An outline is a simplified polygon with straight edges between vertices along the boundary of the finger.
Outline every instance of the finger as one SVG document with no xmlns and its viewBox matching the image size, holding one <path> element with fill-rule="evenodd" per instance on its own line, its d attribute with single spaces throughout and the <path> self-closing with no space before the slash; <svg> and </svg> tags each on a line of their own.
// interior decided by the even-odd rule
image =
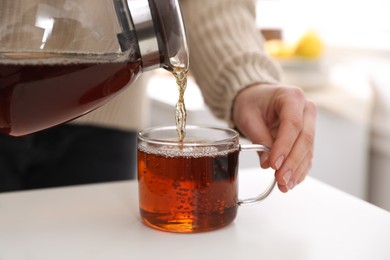
<svg viewBox="0 0 390 260">
<path fill-rule="evenodd" d="M 308 101 L 305 107 L 304 114 L 304 124 L 303 128 L 296 141 L 292 149 L 281 168 L 277 171 L 277 175 L 280 175 L 279 180 L 287 181 L 289 176 L 294 184 L 303 178 L 302 173 L 308 174 L 303 170 L 311 165 L 313 154 L 315 134 L 316 108 L 313 102 Z"/>
<path fill-rule="evenodd" d="M 286 185 L 280 184 L 278 182 L 278 188 L 281 192 L 285 193 L 289 191 L 288 187 Z"/>
<path fill-rule="evenodd" d="M 265 124 L 259 118 L 258 114 L 250 112 L 246 114 L 242 120 L 243 120 L 240 124 L 240 131 L 249 139 L 254 143 L 261 144 L 266 146 L 271 147 L 273 142 L 271 134 Z M 269 162 L 269 156 L 267 151 L 259 153 L 260 160 L 260 164 L 262 168 L 266 168 L 270 167 Z"/>
<path fill-rule="evenodd" d="M 292 149 L 299 135 L 302 130 L 304 122 L 303 123 L 304 116 L 305 104 L 306 102 L 302 90 L 298 88 L 292 88 L 288 90 L 290 91 L 285 91 L 282 95 L 278 97 L 276 103 L 276 107 L 279 118 L 279 124 L 274 143 L 270 154 L 270 158 L 271 166 L 276 170 L 280 169 L 280 168 Z"/>
<path fill-rule="evenodd" d="M 234 118 L 235 124 L 237 128 L 243 135 L 254 143 L 261 144 L 266 146 L 271 147 L 273 143 L 273 138 L 270 131 L 264 121 L 261 115 L 261 112 L 257 106 L 253 106 L 249 108 L 246 106 L 250 106 L 250 104 L 245 104 L 241 106 L 236 106 L 237 108 L 234 114 Z M 268 152 L 259 153 L 260 159 L 260 163 L 262 168 L 266 168 L 270 167 L 268 157 L 269 159 Z"/>
<path fill-rule="evenodd" d="M 308 175 L 310 170 L 312 166 L 312 161 L 311 159 L 309 160 L 305 160 L 296 171 L 297 172 L 296 174 L 297 178 L 296 178 L 294 186 L 295 186 L 303 182 L 307 175 Z M 310 158 L 312 158 L 311 156 Z"/>
<path fill-rule="evenodd" d="M 291 174 L 292 176 L 292 171 L 286 172 L 287 180 L 284 179 L 283 176 L 280 172 L 281 171 L 276 171 L 275 174 L 276 182 L 277 180 L 279 190 L 283 192 L 289 192 L 288 183 L 290 179 Z"/>
<path fill-rule="evenodd" d="M 290 190 L 303 181 L 309 172 L 311 168 L 312 164 L 312 153 L 308 152 L 305 156 L 298 168 L 294 171 L 294 175 L 291 170 L 283 174 L 280 170 L 275 173 L 275 177 L 280 184 L 281 186 L 285 186 L 288 190 Z"/>
</svg>

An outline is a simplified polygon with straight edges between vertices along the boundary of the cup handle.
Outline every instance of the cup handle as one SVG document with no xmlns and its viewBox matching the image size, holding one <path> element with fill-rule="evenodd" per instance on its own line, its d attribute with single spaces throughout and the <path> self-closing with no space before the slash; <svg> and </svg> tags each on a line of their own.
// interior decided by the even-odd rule
<svg viewBox="0 0 390 260">
<path fill-rule="evenodd" d="M 256 197 L 240 200 L 238 202 L 238 206 L 244 205 L 248 205 L 256 203 L 261 201 L 268 197 L 274 188 L 276 184 L 277 183 L 275 177 L 273 181 L 271 184 L 264 192 L 260 194 Z M 263 145 L 255 144 L 249 144 L 247 145 L 240 145 L 240 151 L 255 151 L 259 152 L 260 151 L 267 152 L 271 149 Z"/>
</svg>

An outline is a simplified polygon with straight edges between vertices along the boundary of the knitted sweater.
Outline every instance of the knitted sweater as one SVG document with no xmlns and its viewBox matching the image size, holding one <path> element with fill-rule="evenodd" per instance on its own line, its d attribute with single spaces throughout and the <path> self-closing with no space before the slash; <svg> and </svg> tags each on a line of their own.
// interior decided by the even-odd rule
<svg viewBox="0 0 390 260">
<path fill-rule="evenodd" d="M 190 52 L 190 69 L 203 95 L 205 102 L 216 116 L 230 123 L 232 104 L 237 93 L 245 87 L 258 83 L 275 83 L 280 79 L 279 67 L 268 58 L 262 49 L 263 39 L 255 23 L 255 3 L 251 0 L 182 0 L 181 5 L 188 36 L 188 41 Z M 145 73 L 123 93 L 107 104 L 97 110 L 74 121 L 76 123 L 91 124 L 130 130 L 138 130 L 148 125 L 148 106 L 145 83 L 149 73 Z"/>
</svg>

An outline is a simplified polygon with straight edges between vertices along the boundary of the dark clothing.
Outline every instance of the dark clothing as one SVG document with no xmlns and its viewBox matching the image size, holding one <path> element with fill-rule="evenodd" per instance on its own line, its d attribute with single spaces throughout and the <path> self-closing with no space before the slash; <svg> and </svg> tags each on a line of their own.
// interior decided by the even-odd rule
<svg viewBox="0 0 390 260">
<path fill-rule="evenodd" d="M 0 135 L 0 192 L 51 187 L 82 184 L 123 180 L 134 179 L 136 175 L 136 133 L 121 131 L 98 127 L 66 124 L 22 137 L 13 137 Z"/>
</svg>

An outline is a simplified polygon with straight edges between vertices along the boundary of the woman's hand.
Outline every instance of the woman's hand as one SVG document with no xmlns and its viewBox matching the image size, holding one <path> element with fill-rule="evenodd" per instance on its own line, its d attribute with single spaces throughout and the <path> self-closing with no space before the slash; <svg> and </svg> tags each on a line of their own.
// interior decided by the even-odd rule
<svg viewBox="0 0 390 260">
<path fill-rule="evenodd" d="M 271 147 L 270 153 L 262 153 L 260 160 L 262 168 L 272 167 L 275 171 L 275 177 L 277 181 L 279 189 L 283 192 L 290 190 L 297 184 L 302 182 L 310 169 L 313 155 L 316 117 L 316 105 L 312 102 L 306 99 L 303 92 L 300 88 L 294 86 L 265 84 L 258 84 L 246 88 L 239 93 L 235 99 L 232 114 L 233 121 L 237 129 L 250 140 L 254 143 L 261 144 Z"/>
</svg>

